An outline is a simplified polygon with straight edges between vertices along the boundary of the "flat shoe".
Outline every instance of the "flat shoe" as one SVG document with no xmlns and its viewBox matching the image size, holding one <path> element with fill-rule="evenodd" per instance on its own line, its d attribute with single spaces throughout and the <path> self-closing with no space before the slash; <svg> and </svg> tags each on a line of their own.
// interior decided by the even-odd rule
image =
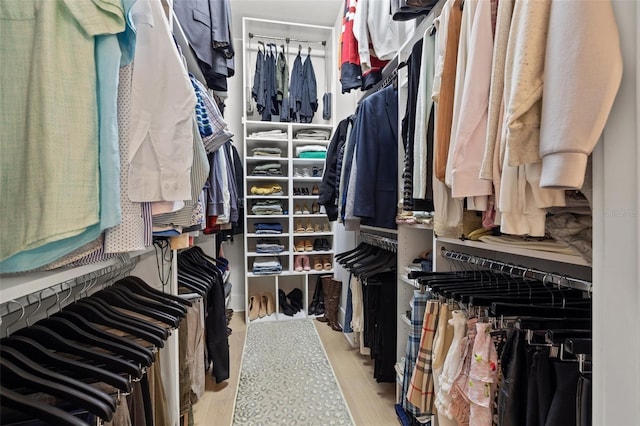
<svg viewBox="0 0 640 426">
<path fill-rule="evenodd" d="M 313 246 L 310 240 L 305 240 L 304 243 L 304 251 L 313 251 Z"/>
</svg>

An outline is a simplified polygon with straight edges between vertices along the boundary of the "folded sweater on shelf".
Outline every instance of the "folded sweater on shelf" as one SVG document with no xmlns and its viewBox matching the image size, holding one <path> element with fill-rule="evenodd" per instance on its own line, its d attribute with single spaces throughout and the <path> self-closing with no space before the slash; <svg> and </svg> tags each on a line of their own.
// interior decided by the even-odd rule
<svg viewBox="0 0 640 426">
<path fill-rule="evenodd" d="M 325 152 L 326 154 L 327 149 L 327 145 L 302 145 L 304 146 L 300 146 L 296 147 L 296 156 L 298 156 L 299 157 L 301 153 L 308 152 Z"/>
<path fill-rule="evenodd" d="M 282 224 L 278 223 L 261 222 L 254 224 L 255 231 L 259 234 L 281 234 L 283 230 Z"/>
<path fill-rule="evenodd" d="M 322 129 L 304 129 L 296 132 L 295 137 L 297 139 L 307 139 L 324 140 L 328 140 L 331 134 L 330 130 Z"/>
<path fill-rule="evenodd" d="M 253 156 L 281 156 L 282 152 L 282 149 L 278 147 L 256 147 L 258 148 L 253 148 L 252 151 Z"/>
<path fill-rule="evenodd" d="M 269 138 L 286 139 L 288 135 L 287 132 L 285 132 L 281 130 L 270 130 L 266 131 L 261 131 L 255 132 L 250 134 L 249 137 L 256 138 Z"/>
<path fill-rule="evenodd" d="M 282 188 L 279 184 L 271 183 L 272 184 L 257 185 L 251 186 L 251 194 L 258 195 L 283 195 Z"/>
</svg>

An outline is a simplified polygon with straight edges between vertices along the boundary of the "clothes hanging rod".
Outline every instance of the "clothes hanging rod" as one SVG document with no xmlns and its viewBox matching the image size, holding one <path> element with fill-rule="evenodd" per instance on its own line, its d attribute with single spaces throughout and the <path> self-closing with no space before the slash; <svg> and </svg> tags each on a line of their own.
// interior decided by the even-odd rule
<svg viewBox="0 0 640 426">
<path fill-rule="evenodd" d="M 376 234 L 364 232 L 360 232 L 361 241 L 381 248 L 387 249 L 391 251 L 397 252 L 398 243 L 396 239 L 394 239 Z"/>
<path fill-rule="evenodd" d="M 306 44 L 313 43 L 319 43 L 326 47 L 327 42 L 325 40 L 322 41 L 304 40 L 293 38 L 285 37 L 254 34 L 250 32 L 249 34 L 249 38 L 263 38 L 275 40 L 283 40 L 287 43 L 291 42 L 306 43 Z"/>
<path fill-rule="evenodd" d="M 102 285 L 128 273 L 135 267 L 138 261 L 138 257 L 133 258 L 126 253 L 115 256 L 115 263 L 106 266 L 102 268 L 77 277 L 60 282 L 25 295 L 19 298 L 5 301 L 0 305 L 0 318 L 7 316 L 37 303 L 42 304 L 42 297 L 47 298 L 68 291 L 70 295 L 76 287 L 83 286 L 82 292 L 86 292 L 97 285 Z"/>
<path fill-rule="evenodd" d="M 441 250 L 441 255 L 446 258 L 475 265 L 492 270 L 495 270 L 515 276 L 535 279 L 556 285 L 575 289 L 591 293 L 592 289 L 592 283 L 587 281 L 558 274 L 503 262 L 492 259 L 449 250 L 443 247 Z"/>
</svg>

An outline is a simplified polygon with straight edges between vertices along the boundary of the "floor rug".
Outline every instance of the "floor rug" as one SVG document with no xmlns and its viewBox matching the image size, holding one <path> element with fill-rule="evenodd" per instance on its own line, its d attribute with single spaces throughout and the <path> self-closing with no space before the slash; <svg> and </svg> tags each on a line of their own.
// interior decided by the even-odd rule
<svg viewBox="0 0 640 426">
<path fill-rule="evenodd" d="M 354 425 L 352 418 L 312 320 L 285 321 L 249 324 L 247 333 L 234 410 L 233 425 L 269 426 L 284 425 L 324 426 L 329 425 Z"/>
</svg>

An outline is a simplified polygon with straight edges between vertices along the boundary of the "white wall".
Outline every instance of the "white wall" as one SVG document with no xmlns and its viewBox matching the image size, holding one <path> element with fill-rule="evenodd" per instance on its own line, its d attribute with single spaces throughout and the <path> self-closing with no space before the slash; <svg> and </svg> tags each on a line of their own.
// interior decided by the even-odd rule
<svg viewBox="0 0 640 426">
<path fill-rule="evenodd" d="M 594 368 L 593 383 L 593 425 L 624 426 L 640 424 L 640 333 L 635 326 L 640 308 L 640 196 L 640 149 L 638 142 L 640 135 L 640 80 L 638 66 L 640 62 L 639 30 L 640 6 L 634 0 L 614 0 L 613 5 L 619 29 L 624 63 L 623 80 L 601 140 L 594 153 L 594 190 L 593 315 Z"/>
</svg>

